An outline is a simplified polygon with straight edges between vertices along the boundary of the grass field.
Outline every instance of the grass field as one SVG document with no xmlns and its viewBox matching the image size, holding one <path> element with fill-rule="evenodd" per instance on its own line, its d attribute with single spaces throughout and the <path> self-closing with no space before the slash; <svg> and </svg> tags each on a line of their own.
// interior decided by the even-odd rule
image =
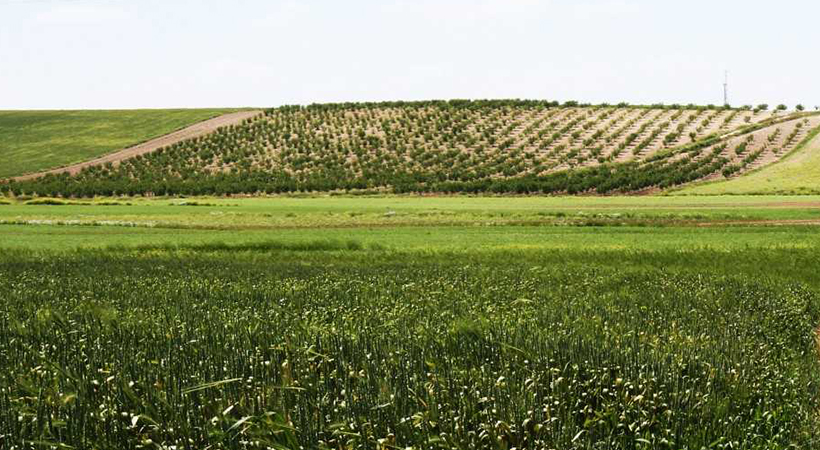
<svg viewBox="0 0 820 450">
<path fill-rule="evenodd" d="M 0 206 L 0 448 L 195 448 L 256 449 L 422 448 L 809 449 L 820 443 L 818 359 L 814 333 L 820 322 L 820 227 L 820 196 L 574 197 L 323 197 L 189 198 L 99 198 L 90 201 L 12 198 Z"/>
<path fill-rule="evenodd" d="M 544 224 L 662 225 L 685 224 L 694 225 L 721 222 L 744 223 L 759 221 L 773 221 L 782 224 L 820 220 L 820 196 L 600 197 L 429 197 L 407 196 L 359 197 L 325 196 L 319 197 L 192 198 L 182 199 L 101 199 L 86 201 L 50 199 L 8 200 L 6 205 L 0 205 L 0 223 L 43 221 L 89 224 L 112 221 L 124 225 L 176 228 L 247 229 L 316 228 L 371 226 Z"/>
<path fill-rule="evenodd" d="M 556 249 L 428 251 L 393 251 L 345 245 L 270 246 L 266 248 L 137 249 L 63 253 L 3 252 L 0 262 L 0 442 L 11 448 L 72 447 L 115 448 L 157 447 L 249 449 L 261 448 L 594 448 L 767 449 L 812 448 L 819 435 L 815 400 L 820 390 L 813 332 L 820 319 L 817 272 L 810 264 L 819 249 L 675 250 L 671 249 L 591 251 L 600 238 L 584 229 L 589 244 Z M 660 238 L 650 230 L 641 236 L 643 243 Z"/>
<path fill-rule="evenodd" d="M 16 200 L 0 206 L 0 248 L 69 250 L 76 247 L 199 245 L 220 244 L 246 246 L 274 241 L 289 245 L 321 240 L 343 242 L 353 240 L 362 246 L 402 250 L 467 250 L 494 248 L 549 249 L 562 248 L 607 249 L 630 248 L 643 250 L 705 247 L 736 249 L 751 246 L 807 247 L 817 242 L 816 228 L 809 225 L 820 223 L 820 196 L 745 197 L 520 197 L 516 198 L 470 197 L 386 197 L 312 197 L 157 199 L 100 199 L 88 202 L 57 200 Z M 753 228 L 751 224 L 771 226 Z"/>
<path fill-rule="evenodd" d="M 674 193 L 676 195 L 775 195 L 816 194 L 820 193 L 820 138 L 814 138 L 803 147 L 776 163 L 738 178 L 688 187 Z"/>
<path fill-rule="evenodd" d="M 197 122 L 228 112 L 223 109 L 197 109 L 165 110 L 82 111 L 0 111 L 0 179 L 62 166 L 91 159 L 171 132 Z"/>
<path fill-rule="evenodd" d="M 0 225 L 0 232 L 5 250 L 70 250 L 78 248 L 141 247 L 145 249 L 171 247 L 201 247 L 207 250 L 209 246 L 220 245 L 250 250 L 305 245 L 323 243 L 344 249 L 351 243 L 354 248 L 406 251 L 449 251 L 465 253 L 496 249 L 519 250 L 542 249 L 591 250 L 663 250 L 672 252 L 709 248 L 721 251 L 735 251 L 750 248 L 812 248 L 820 244 L 820 231 L 815 227 L 800 226 L 782 227 L 741 227 L 737 228 L 715 227 L 607 227 L 539 226 L 447 226 L 304 229 L 243 230 L 240 234 L 233 230 L 201 230 L 154 228 L 136 228 L 117 226 Z"/>
</svg>

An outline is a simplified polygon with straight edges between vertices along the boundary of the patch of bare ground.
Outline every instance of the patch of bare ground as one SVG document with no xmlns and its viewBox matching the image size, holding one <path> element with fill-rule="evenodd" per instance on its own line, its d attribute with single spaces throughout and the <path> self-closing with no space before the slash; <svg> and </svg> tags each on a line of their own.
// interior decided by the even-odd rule
<svg viewBox="0 0 820 450">
<path fill-rule="evenodd" d="M 79 173 L 83 168 L 110 163 L 117 164 L 123 160 L 154 151 L 181 141 L 206 135 L 222 127 L 238 124 L 245 120 L 257 116 L 263 112 L 255 110 L 253 111 L 244 111 L 226 114 L 207 120 L 195 124 L 177 131 L 107 155 L 87 161 L 41 172 L 10 178 L 15 181 L 23 181 L 38 178 L 48 174 L 68 173 L 72 175 Z"/>
</svg>

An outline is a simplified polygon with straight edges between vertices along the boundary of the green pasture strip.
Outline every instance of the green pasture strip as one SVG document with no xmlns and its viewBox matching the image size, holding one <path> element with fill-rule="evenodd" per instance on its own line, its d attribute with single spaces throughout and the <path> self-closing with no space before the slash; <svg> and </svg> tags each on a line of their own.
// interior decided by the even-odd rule
<svg viewBox="0 0 820 450">
<path fill-rule="evenodd" d="M 729 251 L 750 247 L 773 248 L 805 248 L 820 245 L 820 227 L 810 226 L 743 227 L 632 227 L 524 226 L 452 226 L 325 228 L 298 228 L 267 230 L 213 230 L 150 228 L 122 226 L 0 225 L 0 249 L 71 250 L 77 248 L 136 247 L 205 245 L 209 244 L 250 245 L 274 242 L 289 244 L 301 244 L 319 241 L 345 243 L 352 240 L 365 249 L 420 250 L 438 251 L 445 250 L 466 252 L 482 249 L 627 249 L 634 250 L 711 248 Z"/>
<path fill-rule="evenodd" d="M 54 111 L 0 111 L 0 179 L 46 170 L 92 159 L 172 132 L 198 122 L 235 110 L 231 109 L 167 109 L 163 110 L 76 110 Z"/>
<path fill-rule="evenodd" d="M 708 223 L 799 220 L 804 221 L 820 220 L 820 196 L 616 197 L 411 197 L 397 196 L 375 197 L 327 197 L 281 197 L 243 198 L 149 199 L 105 199 L 87 200 L 37 199 L 0 205 L 0 223 L 95 223 L 116 222 L 121 224 L 170 228 L 250 229 L 321 228 L 342 227 L 537 224 L 679 225 Z"/>
</svg>

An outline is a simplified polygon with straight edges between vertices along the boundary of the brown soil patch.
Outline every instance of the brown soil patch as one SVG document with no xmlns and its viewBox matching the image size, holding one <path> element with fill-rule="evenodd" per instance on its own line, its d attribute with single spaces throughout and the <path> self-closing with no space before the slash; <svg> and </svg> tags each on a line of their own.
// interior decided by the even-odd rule
<svg viewBox="0 0 820 450">
<path fill-rule="evenodd" d="M 116 164 L 126 159 L 139 155 L 149 153 L 181 141 L 206 135 L 222 127 L 241 123 L 244 120 L 259 115 L 262 111 L 244 111 L 227 114 L 203 121 L 177 131 L 113 153 L 91 160 L 51 170 L 10 178 L 15 181 L 23 181 L 37 178 L 49 174 L 68 173 L 72 175 L 79 173 L 83 168 L 110 163 Z"/>
</svg>

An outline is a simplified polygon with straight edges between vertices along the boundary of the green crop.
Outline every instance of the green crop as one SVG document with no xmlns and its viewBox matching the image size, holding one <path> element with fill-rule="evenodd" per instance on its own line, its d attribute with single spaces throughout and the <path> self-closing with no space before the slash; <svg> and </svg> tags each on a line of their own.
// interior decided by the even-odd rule
<svg viewBox="0 0 820 450">
<path fill-rule="evenodd" d="M 461 448 L 760 449 L 811 448 L 817 424 L 818 367 L 813 331 L 820 320 L 813 288 L 782 280 L 720 270 L 602 266 L 583 253 L 451 255 L 382 255 L 376 258 L 276 250 L 259 254 L 216 248 L 180 253 L 146 249 L 135 253 L 92 252 L 42 258 L 8 253 L 0 262 L 0 448 L 75 448 L 250 449 L 263 448 Z M 780 252 L 781 264 L 788 264 L 788 252 Z"/>
</svg>

